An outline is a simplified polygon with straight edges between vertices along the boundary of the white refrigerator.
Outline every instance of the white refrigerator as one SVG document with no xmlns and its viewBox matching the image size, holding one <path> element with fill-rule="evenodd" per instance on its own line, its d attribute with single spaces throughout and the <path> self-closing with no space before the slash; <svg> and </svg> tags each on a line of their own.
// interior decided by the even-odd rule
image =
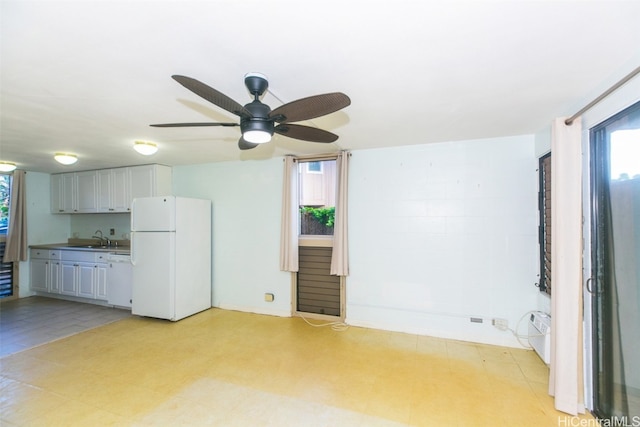
<svg viewBox="0 0 640 427">
<path fill-rule="evenodd" d="M 132 298 L 132 314 L 176 321 L 211 307 L 212 284 L 211 279 L 211 200 L 167 196 L 134 199 L 132 204 L 131 225 L 131 263 L 133 267 Z"/>
</svg>

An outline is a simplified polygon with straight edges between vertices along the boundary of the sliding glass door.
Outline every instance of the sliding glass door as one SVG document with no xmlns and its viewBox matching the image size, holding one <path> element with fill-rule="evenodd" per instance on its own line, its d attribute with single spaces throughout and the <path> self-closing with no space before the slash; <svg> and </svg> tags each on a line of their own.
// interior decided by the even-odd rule
<svg viewBox="0 0 640 427">
<path fill-rule="evenodd" d="M 640 102 L 615 116 L 591 130 L 591 277 L 588 282 L 587 290 L 591 293 L 592 308 L 593 374 L 593 402 L 595 415 L 602 418 L 626 417 L 629 422 L 640 419 Z"/>
</svg>

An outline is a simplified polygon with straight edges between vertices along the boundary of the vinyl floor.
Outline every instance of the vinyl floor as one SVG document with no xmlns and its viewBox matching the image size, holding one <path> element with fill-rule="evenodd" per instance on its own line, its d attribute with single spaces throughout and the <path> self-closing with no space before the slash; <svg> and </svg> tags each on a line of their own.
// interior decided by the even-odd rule
<svg viewBox="0 0 640 427">
<path fill-rule="evenodd" d="M 547 392 L 548 369 L 533 351 L 353 327 L 343 331 L 310 326 L 299 318 L 284 318 L 213 309 L 176 322 L 131 316 L 0 358 L 0 425 L 5 426 L 398 426 L 536 426 L 587 425 L 579 422 L 594 422 L 590 415 L 574 419 L 556 411 Z"/>
</svg>

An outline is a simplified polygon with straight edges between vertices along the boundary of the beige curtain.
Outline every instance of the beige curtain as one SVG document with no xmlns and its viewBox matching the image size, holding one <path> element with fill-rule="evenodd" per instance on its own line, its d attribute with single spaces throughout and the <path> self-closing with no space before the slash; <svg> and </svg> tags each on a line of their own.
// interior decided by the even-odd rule
<svg viewBox="0 0 640 427">
<path fill-rule="evenodd" d="M 553 122 L 551 151 L 553 156 L 552 165 L 552 276 L 551 315 L 551 356 L 549 386 L 549 394 L 555 397 L 555 409 L 571 414 L 584 413 L 583 365 L 582 258 L 582 184 L 581 119 L 575 120 L 571 126 L 565 125 L 564 118 L 558 118 Z"/>
<path fill-rule="evenodd" d="M 25 171 L 19 170 L 15 170 L 13 173 L 10 195 L 9 220 L 5 252 L 2 262 L 15 262 L 27 260 L 27 232 L 25 190 Z"/>
<path fill-rule="evenodd" d="M 298 184 L 298 164 L 296 160 L 293 156 L 287 155 L 284 159 L 283 187 L 282 196 L 281 232 L 280 253 L 280 271 L 298 272 L 298 208 L 297 204 Z"/>
<path fill-rule="evenodd" d="M 337 174 L 336 209 L 334 227 L 334 235 L 330 274 L 341 276 L 348 276 L 349 272 L 348 245 L 348 177 L 350 153 L 344 150 L 338 157 L 336 162 Z"/>
</svg>

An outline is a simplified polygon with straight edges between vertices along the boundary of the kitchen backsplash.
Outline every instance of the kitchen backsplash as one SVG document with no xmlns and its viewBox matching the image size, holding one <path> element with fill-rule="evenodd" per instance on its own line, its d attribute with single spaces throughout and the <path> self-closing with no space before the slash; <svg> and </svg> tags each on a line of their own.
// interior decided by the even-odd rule
<svg viewBox="0 0 640 427">
<path fill-rule="evenodd" d="M 96 230 L 101 230 L 104 236 L 114 240 L 128 240 L 130 235 L 130 213 L 124 213 L 110 214 L 106 213 L 104 214 L 78 214 L 70 215 L 70 227 L 71 233 L 70 238 L 78 238 L 83 239 L 90 238 L 95 234 Z M 110 234 L 110 229 L 114 229 L 114 235 Z"/>
</svg>

